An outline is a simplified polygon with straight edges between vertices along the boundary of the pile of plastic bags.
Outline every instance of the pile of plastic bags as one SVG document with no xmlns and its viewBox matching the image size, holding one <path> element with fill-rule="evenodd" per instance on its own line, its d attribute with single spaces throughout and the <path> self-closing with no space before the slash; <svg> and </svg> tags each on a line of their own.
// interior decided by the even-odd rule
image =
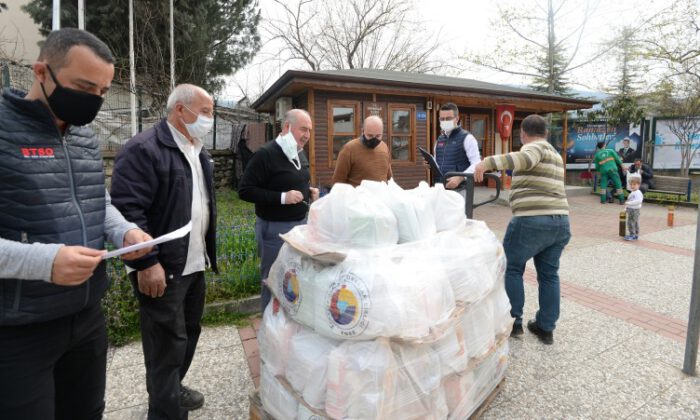
<svg viewBox="0 0 700 420">
<path fill-rule="evenodd" d="M 299 226 L 284 237 L 286 241 L 266 280 L 275 297 L 266 309 L 259 335 L 262 363 L 260 395 L 265 410 L 276 419 L 332 418 L 337 419 L 429 419 L 464 418 L 474 412 L 504 376 L 508 357 L 507 336 L 511 328 L 510 307 L 504 288 L 505 255 L 499 242 L 484 223 L 464 218 L 464 199 L 457 193 L 424 184 L 407 191 L 391 183 L 364 182 L 357 188 L 338 183 L 331 192 L 311 206 L 308 225 Z"/>
</svg>

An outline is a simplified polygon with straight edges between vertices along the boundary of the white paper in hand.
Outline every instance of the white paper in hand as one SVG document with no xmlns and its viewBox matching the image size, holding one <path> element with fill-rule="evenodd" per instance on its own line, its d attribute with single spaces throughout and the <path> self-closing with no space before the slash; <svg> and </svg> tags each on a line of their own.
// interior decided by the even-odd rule
<svg viewBox="0 0 700 420">
<path fill-rule="evenodd" d="M 142 249 L 151 246 L 166 242 L 183 237 L 191 231 L 192 225 L 191 221 L 184 226 L 178 229 L 154 239 L 125 247 L 106 253 L 101 257 L 104 259 L 113 258 L 124 254 Z"/>
</svg>

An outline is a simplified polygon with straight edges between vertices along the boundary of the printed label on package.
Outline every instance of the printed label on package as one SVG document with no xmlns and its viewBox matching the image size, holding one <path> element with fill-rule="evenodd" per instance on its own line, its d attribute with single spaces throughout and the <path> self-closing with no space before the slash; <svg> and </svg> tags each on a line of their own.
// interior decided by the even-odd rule
<svg viewBox="0 0 700 420">
<path fill-rule="evenodd" d="M 327 298 L 328 309 L 326 311 L 329 322 L 329 326 L 332 331 L 339 336 L 350 337 L 356 336 L 360 334 L 367 328 L 368 322 L 368 314 L 370 306 L 370 299 L 369 292 L 363 280 L 350 273 L 346 273 L 341 275 L 338 281 L 332 283 L 328 289 Z"/>
<path fill-rule="evenodd" d="M 297 312 L 302 299 L 300 291 L 300 285 L 298 275 L 301 271 L 301 267 L 298 261 L 290 259 L 284 264 L 285 269 L 283 273 L 283 279 L 279 282 L 280 294 L 283 298 L 282 303 L 284 307 L 290 315 L 295 315 Z"/>
</svg>

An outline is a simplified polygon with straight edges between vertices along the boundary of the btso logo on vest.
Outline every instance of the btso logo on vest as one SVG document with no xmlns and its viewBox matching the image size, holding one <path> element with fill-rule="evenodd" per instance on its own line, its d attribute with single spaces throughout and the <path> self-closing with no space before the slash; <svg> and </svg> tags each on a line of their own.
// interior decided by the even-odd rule
<svg viewBox="0 0 700 420">
<path fill-rule="evenodd" d="M 21 153 L 24 158 L 33 159 L 50 158 L 54 158 L 54 149 L 50 147 L 24 147 L 20 149 Z"/>
</svg>

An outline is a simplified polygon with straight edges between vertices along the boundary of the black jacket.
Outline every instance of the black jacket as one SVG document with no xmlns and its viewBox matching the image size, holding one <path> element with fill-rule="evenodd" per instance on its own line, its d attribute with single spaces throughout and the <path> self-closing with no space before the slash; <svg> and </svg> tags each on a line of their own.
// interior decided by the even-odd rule
<svg viewBox="0 0 700 420">
<path fill-rule="evenodd" d="M 634 173 L 638 172 L 641 174 L 642 182 L 643 183 L 647 184 L 650 188 L 654 189 L 653 172 L 650 166 L 644 163 L 642 163 L 639 171 L 633 163 L 630 167 L 629 170 L 630 173 Z"/>
<path fill-rule="evenodd" d="M 300 169 L 296 169 L 286 156 L 276 141 L 271 141 L 259 148 L 255 153 L 246 167 L 239 184 L 238 194 L 241 199 L 255 204 L 255 212 L 257 216 L 266 221 L 298 221 L 305 218 L 309 207 L 310 191 L 310 180 L 309 163 L 303 151 L 299 153 Z M 292 205 L 281 205 L 281 193 L 291 190 L 301 191 L 305 201 Z"/>
<path fill-rule="evenodd" d="M 126 219 L 136 224 L 154 238 L 183 226 L 191 220 L 192 188 L 192 175 L 189 163 L 176 144 L 165 119 L 154 127 L 134 136 L 116 156 L 112 177 L 111 193 L 113 205 L 119 209 Z M 161 244 L 153 252 L 135 261 L 128 261 L 127 265 L 138 270 L 143 270 L 159 263 L 168 271 L 181 275 L 186 263 L 189 240 L 189 234 L 185 237 Z M 205 236 L 207 254 L 210 260 L 213 270 L 217 272 L 216 257 L 216 217 L 215 194 L 213 186 L 213 161 L 210 154 L 203 148 L 199 155 L 210 200 L 209 226 Z"/>
<path fill-rule="evenodd" d="M 19 242 L 76 245 L 100 249 L 104 248 L 105 198 L 103 165 L 99 142 L 88 127 L 69 126 L 65 133 L 61 135 L 48 108 L 39 100 L 24 100 L 24 92 L 4 90 L 0 103 L 0 225 L 0 238 Z M 61 286 L 40 280 L 0 279 L 0 325 L 21 325 L 46 321 L 76 313 L 88 306 L 98 304 L 109 286 L 104 261 L 96 267 L 89 280 L 78 286 Z"/>
</svg>

